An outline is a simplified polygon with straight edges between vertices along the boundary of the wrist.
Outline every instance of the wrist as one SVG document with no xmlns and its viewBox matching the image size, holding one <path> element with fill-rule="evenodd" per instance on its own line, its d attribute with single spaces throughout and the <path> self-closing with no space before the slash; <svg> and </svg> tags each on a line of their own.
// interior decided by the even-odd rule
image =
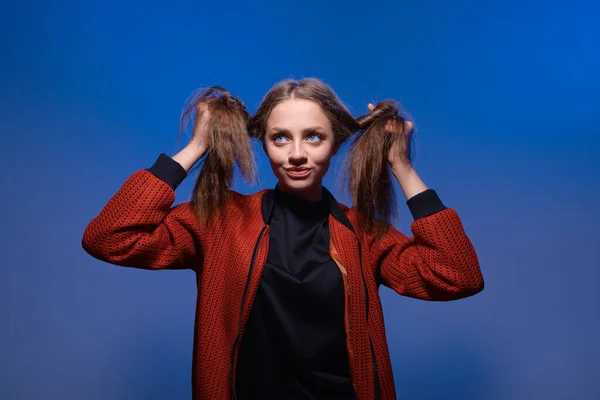
<svg viewBox="0 0 600 400">
<path fill-rule="evenodd" d="M 412 177 L 417 176 L 417 174 L 413 167 L 409 164 L 394 164 L 396 165 L 391 165 L 391 169 L 393 173 L 399 181 L 409 179 Z"/>
<path fill-rule="evenodd" d="M 189 144 L 171 158 L 176 161 L 188 172 L 196 162 L 200 160 L 207 150 L 203 147 Z"/>
<path fill-rule="evenodd" d="M 197 152 L 202 155 L 208 150 L 208 146 L 203 142 L 194 140 L 192 140 L 185 146 Z"/>
<path fill-rule="evenodd" d="M 204 156 L 208 149 L 208 147 L 202 143 L 196 142 L 191 142 L 185 147 L 186 151 L 197 156 L 198 160 Z"/>
<path fill-rule="evenodd" d="M 392 169 L 393 173 L 398 181 L 404 194 L 406 199 L 410 199 L 417 194 L 422 192 L 428 189 L 428 188 L 418 175 L 412 166 L 408 165 L 402 165 L 400 166 L 393 166 Z"/>
</svg>

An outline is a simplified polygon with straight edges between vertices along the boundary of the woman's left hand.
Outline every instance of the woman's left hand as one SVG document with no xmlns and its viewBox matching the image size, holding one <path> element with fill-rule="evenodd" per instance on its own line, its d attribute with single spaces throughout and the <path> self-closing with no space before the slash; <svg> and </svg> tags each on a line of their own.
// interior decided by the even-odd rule
<svg viewBox="0 0 600 400">
<path fill-rule="evenodd" d="M 393 144 L 388 153 L 387 159 L 393 170 L 402 171 L 408 171 L 413 169 L 408 156 L 409 145 L 410 141 L 409 140 L 414 124 L 410 121 L 404 121 L 405 126 L 401 134 L 396 136 L 396 139 Z M 375 106 L 369 103 L 368 107 L 370 111 L 374 110 Z M 395 122 L 391 121 L 388 123 L 392 124 Z"/>
<path fill-rule="evenodd" d="M 407 200 L 420 193 L 428 189 L 428 188 L 418 175 L 411 164 L 408 155 L 410 140 L 410 136 L 414 127 L 413 123 L 409 121 L 405 121 L 404 129 L 399 130 L 403 133 L 396 136 L 396 139 L 389 151 L 387 158 L 393 173 L 398 181 Z M 370 103 L 368 107 L 371 112 L 375 107 Z M 390 128 L 391 131 L 399 131 L 392 126 Z M 403 120 L 396 120 L 401 124 Z M 389 121 L 393 124 L 396 121 Z"/>
</svg>

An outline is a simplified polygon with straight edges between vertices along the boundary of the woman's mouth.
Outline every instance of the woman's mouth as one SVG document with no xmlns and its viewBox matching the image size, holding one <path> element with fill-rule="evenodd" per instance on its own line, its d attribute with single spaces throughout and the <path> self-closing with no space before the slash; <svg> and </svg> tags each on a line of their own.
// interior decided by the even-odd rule
<svg viewBox="0 0 600 400">
<path fill-rule="evenodd" d="M 286 168 L 286 173 L 292 178 L 304 178 L 308 176 L 311 173 L 312 169 L 306 168 L 288 168 L 287 170 Z"/>
</svg>

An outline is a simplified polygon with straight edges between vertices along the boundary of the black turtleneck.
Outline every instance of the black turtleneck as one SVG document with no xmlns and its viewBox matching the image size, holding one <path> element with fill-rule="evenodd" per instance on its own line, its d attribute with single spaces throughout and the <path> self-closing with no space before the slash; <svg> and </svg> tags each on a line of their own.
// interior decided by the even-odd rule
<svg viewBox="0 0 600 400">
<path fill-rule="evenodd" d="M 347 353 L 345 345 L 343 281 L 339 269 L 329 254 L 329 233 L 328 220 L 330 205 L 325 195 L 320 202 L 311 202 L 280 191 L 276 187 L 274 207 L 269 221 L 270 229 L 270 243 L 267 261 L 242 340 L 238 360 L 236 379 L 236 391 L 238 399 L 291 400 L 308 399 L 355 399 L 350 379 Z"/>
<path fill-rule="evenodd" d="M 340 210 L 328 202 L 336 200 L 324 189 L 323 202 L 309 202 L 275 190 L 274 206 L 269 222 L 271 228 L 268 258 L 242 341 L 238 361 L 236 391 L 239 399 L 279 399 L 355 399 L 350 381 L 345 343 L 343 282 L 339 270 L 329 255 L 329 239 L 328 214 L 339 215 Z M 408 199 L 406 203 L 415 221 L 446 209 L 435 191 L 428 189 Z M 175 190 L 187 175 L 184 168 L 163 152 L 149 171 Z"/>
</svg>

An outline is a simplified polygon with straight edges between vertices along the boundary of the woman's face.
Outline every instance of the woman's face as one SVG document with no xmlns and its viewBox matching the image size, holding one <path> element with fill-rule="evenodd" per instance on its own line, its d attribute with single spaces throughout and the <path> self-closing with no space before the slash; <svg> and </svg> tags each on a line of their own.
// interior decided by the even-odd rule
<svg viewBox="0 0 600 400">
<path fill-rule="evenodd" d="M 331 158 L 337 151 L 339 146 L 335 141 L 330 122 L 320 106 L 312 101 L 300 99 L 290 99 L 282 102 L 273 109 L 268 120 L 264 139 L 266 153 L 269 158 L 271 166 L 279 182 L 279 188 L 283 191 L 292 193 L 309 200 L 315 201 L 320 200 L 322 180 L 330 165 Z"/>
</svg>

